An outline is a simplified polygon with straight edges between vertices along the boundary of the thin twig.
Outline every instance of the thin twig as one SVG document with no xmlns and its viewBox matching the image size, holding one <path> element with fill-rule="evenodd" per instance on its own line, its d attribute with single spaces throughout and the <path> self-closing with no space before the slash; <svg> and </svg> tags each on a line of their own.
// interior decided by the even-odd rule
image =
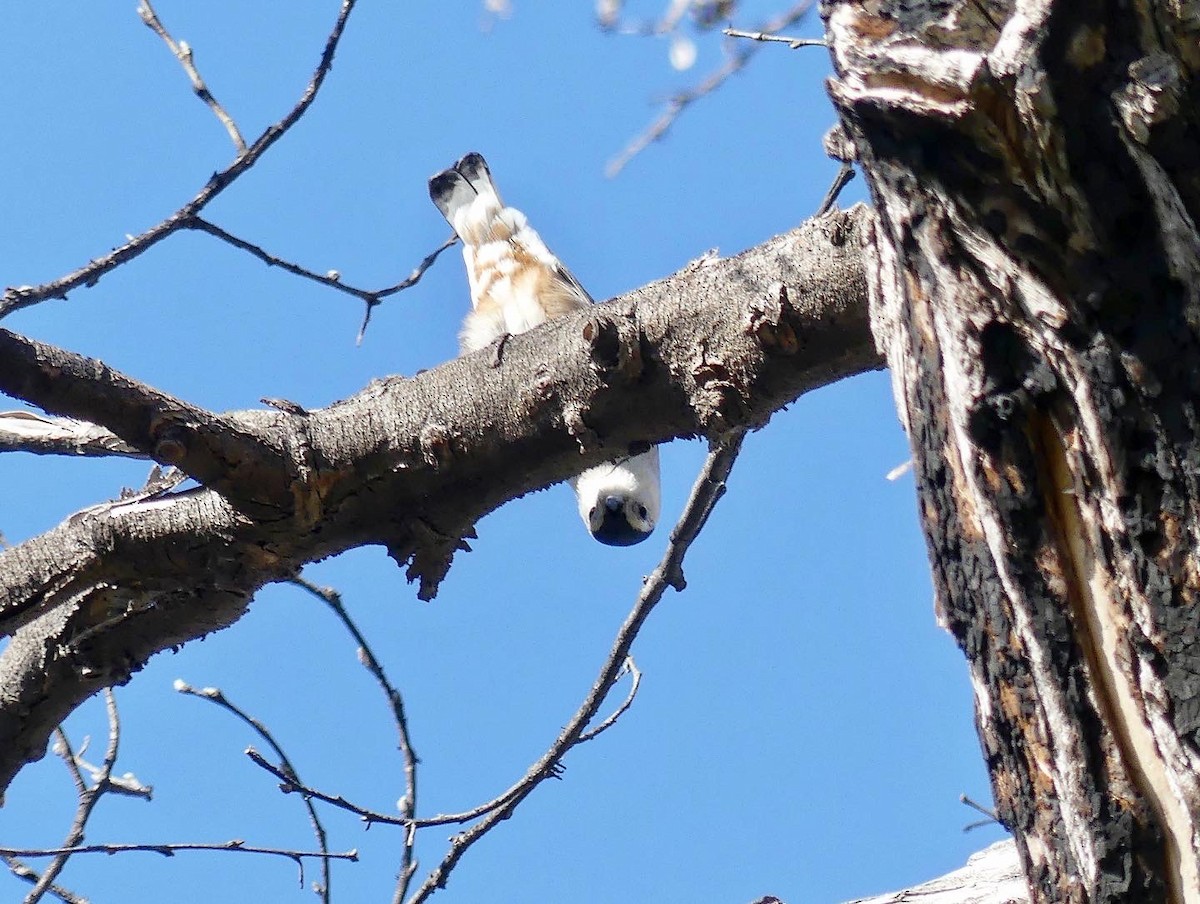
<svg viewBox="0 0 1200 904">
<path fill-rule="evenodd" d="M 245 154 L 247 149 L 244 139 L 235 122 L 211 93 L 195 65 L 192 50 L 186 41 L 176 42 L 163 26 L 149 0 L 142 0 L 137 11 L 143 22 L 162 38 L 181 65 L 192 84 L 193 91 L 212 111 L 225 128 L 233 142 L 239 156 Z"/>
<path fill-rule="evenodd" d="M 642 36 L 655 36 L 667 34 L 675 30 L 683 16 L 691 5 L 691 0 L 672 0 L 661 20 L 641 20 L 632 24 L 619 24 L 619 10 L 615 9 L 607 15 L 602 14 L 597 17 L 597 24 L 602 31 L 623 35 Z"/>
<path fill-rule="evenodd" d="M 364 319 L 356 338 L 356 344 L 361 345 L 374 308 L 387 298 L 415 285 L 443 252 L 458 242 L 457 234 L 453 234 L 433 251 L 424 257 L 405 279 L 394 285 L 378 290 L 366 290 L 343 283 L 341 273 L 333 269 L 322 274 L 272 254 L 261 247 L 231 233 L 196 214 L 187 218 L 181 227 L 208 234 L 250 254 L 270 266 L 278 267 L 288 272 L 360 299 L 365 303 Z"/>
<path fill-rule="evenodd" d="M 268 760 L 253 747 L 248 747 L 244 752 L 253 763 L 273 775 L 281 781 L 280 790 L 284 793 L 299 793 L 305 797 L 322 801 L 359 817 L 369 826 L 376 823 L 381 824 L 403 826 L 422 822 L 371 810 L 353 803 L 338 795 L 332 795 L 302 783 L 293 775 Z"/>
<path fill-rule="evenodd" d="M 639 153 L 651 144 L 663 137 L 683 111 L 695 101 L 712 93 L 733 75 L 740 71 L 764 45 L 758 41 L 741 46 L 729 56 L 725 63 L 694 87 L 678 93 L 669 100 L 663 112 L 651 124 L 648 128 L 636 137 L 614 158 L 606 165 L 605 174 L 610 178 L 614 177 Z M 774 33 L 795 23 L 810 9 L 813 0 L 803 0 L 763 25 L 758 31 L 766 33 Z"/>
<path fill-rule="evenodd" d="M 220 843 L 120 843 L 81 845 L 51 849 L 21 849 L 0 847 L 0 856 L 33 857 L 100 853 L 111 854 L 134 852 L 148 852 L 170 857 L 179 852 L 192 851 L 230 851 L 271 855 L 287 857 L 295 861 L 305 858 L 328 860 L 336 859 L 357 862 L 359 858 L 356 848 L 345 852 L 318 851 L 314 852 L 252 846 L 239 839 Z"/>
<path fill-rule="evenodd" d="M 23 286 L 6 288 L 0 302 L 0 318 L 49 298 L 65 298 L 69 292 L 82 286 L 92 286 L 104 275 L 139 255 L 182 228 L 232 183 L 254 165 L 272 145 L 291 129 L 313 103 L 332 66 L 333 58 L 342 36 L 349 16 L 358 0 L 342 0 L 338 16 L 328 36 L 317 68 L 297 103 L 282 119 L 268 127 L 230 166 L 212 175 L 202 189 L 181 208 L 148 230 L 124 243 L 107 254 L 60 278 L 38 286 Z"/>
<path fill-rule="evenodd" d="M 818 218 L 823 216 L 831 210 L 836 202 L 838 197 L 847 184 L 854 178 L 855 174 L 854 168 L 850 163 L 843 161 L 833 181 L 815 215 Z"/>
<path fill-rule="evenodd" d="M 818 46 L 828 46 L 824 39 L 816 39 L 798 38 L 767 33 L 762 31 L 744 31 L 731 28 L 724 28 L 721 33 L 729 37 L 745 39 L 761 42 L 769 42 L 784 43 L 788 45 L 790 49 L 797 49 L 801 47 Z"/>
<path fill-rule="evenodd" d="M 300 783 L 277 766 L 269 761 L 253 748 L 249 748 L 244 752 L 252 762 L 281 781 L 280 790 L 285 793 L 296 793 L 319 800 L 357 816 L 367 825 L 379 824 L 411 827 L 415 829 L 468 822 L 505 804 L 521 788 L 521 782 L 507 789 L 498 796 L 467 811 L 413 819 L 387 814 L 358 805 L 339 795 L 330 794 L 314 787 Z"/>
<path fill-rule="evenodd" d="M 347 611 L 340 594 L 332 588 L 319 586 L 298 575 L 291 582 L 324 602 L 338 619 L 356 643 L 360 662 L 376 681 L 388 702 L 397 732 L 399 750 L 403 760 L 406 790 L 400 805 L 401 816 L 410 822 L 406 832 L 399 873 L 393 901 L 398 904 L 403 901 L 417 866 L 414 855 L 416 826 L 412 822 L 415 818 L 417 802 L 417 767 L 420 761 L 413 747 L 402 696 L 397 688 L 389 679 L 369 643 Z"/>
<path fill-rule="evenodd" d="M 111 775 L 119 752 L 120 724 L 114 693 L 111 688 L 105 688 L 104 693 L 109 726 L 108 741 L 101 766 L 92 768 L 93 785 L 88 787 L 81 772 L 77 756 L 71 747 L 64 731 L 57 730 L 57 750 L 67 764 L 78 794 L 78 803 L 74 819 L 63 843 L 53 854 L 53 859 L 25 899 L 25 904 L 34 904 L 42 899 L 65 866 L 84 836 L 87 823 L 97 803 L 111 788 Z M 8 851 L 11 856 L 36 856 L 30 852 Z"/>
<path fill-rule="evenodd" d="M 16 877 L 31 884 L 36 884 L 41 878 L 39 873 L 15 857 L 0 855 L 11 872 Z M 67 904 L 88 904 L 87 899 L 57 884 L 53 884 L 48 887 L 47 892 Z"/>
<path fill-rule="evenodd" d="M 416 284 L 441 253 L 459 241 L 456 235 L 451 235 L 437 249 L 425 256 L 406 278 L 397 284 L 378 290 L 365 290 L 343 282 L 341 274 L 335 270 L 319 273 L 272 254 L 261 247 L 235 235 L 199 216 L 192 216 L 183 224 L 184 228 L 206 233 L 250 254 L 269 266 L 278 267 L 292 274 L 318 283 L 364 301 L 370 310 L 384 299 Z"/>
<path fill-rule="evenodd" d="M 621 674 L 628 672 L 631 676 L 631 684 L 630 689 L 625 699 L 619 707 L 603 721 L 594 727 L 584 732 L 580 737 L 578 743 L 582 744 L 593 739 L 613 725 L 633 704 L 640 685 L 641 673 L 634 661 L 632 656 L 627 656 Z"/>
<path fill-rule="evenodd" d="M 458 236 L 453 234 L 436 249 L 424 258 L 404 280 L 393 286 L 375 293 L 375 301 L 368 300 L 366 306 L 363 322 L 357 335 L 356 346 L 361 344 L 373 310 L 383 299 L 410 287 L 418 282 L 431 265 L 435 262 L 442 252 L 454 245 L 458 240 Z"/>
<path fill-rule="evenodd" d="M 298 774 L 285 752 L 267 728 L 259 721 L 228 700 L 218 688 L 195 689 L 178 678 L 173 685 L 176 692 L 207 700 L 225 709 L 250 727 L 270 746 L 280 761 L 282 770 L 299 783 Z M 306 796 L 303 801 L 321 853 L 328 855 L 327 833 L 311 801 Z M 325 904 L 329 904 L 331 893 L 331 878 L 330 857 L 326 856 L 322 860 L 322 882 L 318 893 Z"/>
<path fill-rule="evenodd" d="M 986 819 L 973 822 L 963 827 L 964 833 L 969 832 L 981 827 L 992 824 L 998 824 L 1003 828 L 1011 832 L 1010 828 L 1001 818 L 997 810 L 981 805 L 965 794 L 960 794 L 958 801 L 984 815 Z"/>
<path fill-rule="evenodd" d="M 562 756 L 578 743 L 621 674 L 633 643 L 649 614 L 661 599 L 668 585 L 680 591 L 686 586 L 681 564 L 687 550 L 705 524 L 716 503 L 725 491 L 725 482 L 741 448 L 744 432 L 738 430 L 726 441 L 711 450 L 696 482 L 684 511 L 672 532 L 664 558 L 646 580 L 635 604 L 619 630 L 611 650 L 590 692 L 579 709 L 548 750 L 527 772 L 524 778 L 508 792 L 503 805 L 491 811 L 477 823 L 451 839 L 451 846 L 444 858 L 407 903 L 419 904 L 445 885 L 451 872 L 468 849 L 496 825 L 510 816 L 515 808 L 544 780 L 560 775 Z"/>
</svg>

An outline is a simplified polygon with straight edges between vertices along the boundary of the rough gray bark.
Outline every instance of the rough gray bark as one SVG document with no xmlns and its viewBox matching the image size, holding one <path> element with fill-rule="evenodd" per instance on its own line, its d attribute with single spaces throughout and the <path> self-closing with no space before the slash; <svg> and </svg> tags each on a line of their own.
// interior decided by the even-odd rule
<svg viewBox="0 0 1200 904">
<path fill-rule="evenodd" d="M 204 487 L 175 495 L 161 490 L 79 512 L 48 533 L 0 554 L 0 624 L 13 639 L 0 658 L 0 789 L 27 763 L 43 756 L 49 733 L 73 708 L 101 687 L 125 681 L 153 654 L 236 622 L 260 586 L 293 575 L 303 564 L 366 543 L 384 545 L 429 599 L 478 518 L 506 501 L 557 481 L 634 446 L 688 436 L 721 437 L 736 428 L 759 425 L 805 391 L 882 364 L 870 336 L 860 249 L 867 210 L 858 208 L 819 219 L 731 259 L 701 260 L 667 279 L 411 378 L 389 377 L 324 410 L 277 402 L 278 410 L 220 414 L 204 411 L 86 358 L 0 330 L 0 389 L 51 412 L 100 425 L 126 446 L 195 477 Z"/>
<path fill-rule="evenodd" d="M 933 564 L 940 615 L 969 658 L 982 741 L 1001 818 L 1012 828 L 1035 902 L 1200 902 L 1200 576 L 1196 556 L 1200 524 L 1200 233 L 1199 11 L 1195 3 L 984 2 L 980 3 L 826 3 L 825 11 L 837 75 L 830 88 L 870 183 L 878 219 L 866 248 L 874 330 L 891 367 L 898 406 L 914 450 L 921 514 Z"/>
</svg>

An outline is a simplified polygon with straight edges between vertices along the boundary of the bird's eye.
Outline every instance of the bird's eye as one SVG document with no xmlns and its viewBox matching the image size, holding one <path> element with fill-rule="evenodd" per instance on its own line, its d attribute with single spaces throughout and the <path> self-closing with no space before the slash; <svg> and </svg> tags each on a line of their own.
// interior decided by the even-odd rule
<svg viewBox="0 0 1200 904">
<path fill-rule="evenodd" d="M 645 505 L 638 505 L 637 511 L 639 518 L 643 520 L 648 520 L 648 513 L 647 509 Z"/>
</svg>

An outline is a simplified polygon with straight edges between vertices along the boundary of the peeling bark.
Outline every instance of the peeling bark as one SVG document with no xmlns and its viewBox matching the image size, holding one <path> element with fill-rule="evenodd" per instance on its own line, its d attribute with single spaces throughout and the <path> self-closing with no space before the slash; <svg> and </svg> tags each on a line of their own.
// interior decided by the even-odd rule
<svg viewBox="0 0 1200 904">
<path fill-rule="evenodd" d="M 898 407 L 914 450 L 921 515 L 932 559 L 940 616 L 970 659 L 980 734 L 1001 818 L 1013 829 L 1034 902 L 1200 902 L 1200 581 L 1195 554 L 1200 527 L 1200 233 L 1199 13 L 1194 3 L 984 3 L 826 3 L 825 12 L 837 75 L 830 89 L 868 177 L 878 218 L 866 248 L 873 330 L 891 368 Z"/>
<path fill-rule="evenodd" d="M 760 425 L 803 392 L 882 364 L 869 333 L 861 248 L 865 208 L 831 214 L 733 258 L 699 261 L 674 276 L 413 377 L 378 380 L 353 397 L 318 411 L 285 404 L 282 410 L 213 414 L 80 356 L 0 330 L 0 388 L 55 414 L 90 420 L 139 453 L 181 468 L 205 486 L 177 494 L 152 493 L 79 511 L 52 531 L 0 554 L 0 624 L 13 638 L 0 657 L 0 789 L 28 762 L 42 757 L 52 728 L 98 688 L 126 681 L 151 655 L 236 622 L 260 586 L 292 576 L 306 563 L 367 543 L 383 545 L 430 599 L 477 519 L 501 504 L 639 445 L 692 436 L 718 438 L 735 429 Z"/>
</svg>

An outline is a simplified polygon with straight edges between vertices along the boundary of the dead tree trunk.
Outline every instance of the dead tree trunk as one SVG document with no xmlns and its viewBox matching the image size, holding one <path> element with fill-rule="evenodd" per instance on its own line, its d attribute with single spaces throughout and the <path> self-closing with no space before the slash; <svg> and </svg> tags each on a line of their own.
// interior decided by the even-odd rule
<svg viewBox="0 0 1200 904">
<path fill-rule="evenodd" d="M 921 516 L 933 564 L 940 615 L 969 658 L 981 737 L 1000 814 L 1014 832 L 1034 902 L 1200 902 L 1200 574 L 1196 560 L 1200 513 L 1200 234 L 1199 9 L 1191 2 L 832 2 L 824 7 L 837 75 L 830 88 L 870 183 L 878 218 L 867 257 L 874 333 L 891 366 L 898 408 L 914 449 Z"/>
</svg>

